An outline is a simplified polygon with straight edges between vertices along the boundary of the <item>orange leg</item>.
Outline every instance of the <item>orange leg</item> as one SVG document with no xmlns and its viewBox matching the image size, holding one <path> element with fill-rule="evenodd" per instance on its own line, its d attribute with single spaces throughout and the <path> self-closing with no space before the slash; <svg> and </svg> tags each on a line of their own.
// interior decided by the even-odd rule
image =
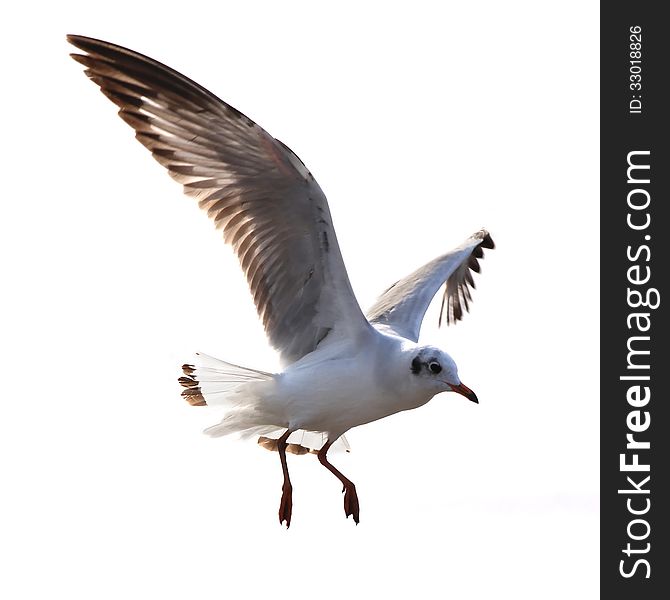
<svg viewBox="0 0 670 600">
<path fill-rule="evenodd" d="M 277 447 L 281 461 L 284 479 L 282 490 L 282 495 L 279 510 L 279 518 L 280 524 L 286 523 L 288 529 L 290 526 L 292 510 L 292 487 L 289 476 L 286 455 L 287 440 L 292 432 L 288 429 L 277 441 Z"/>
<path fill-rule="evenodd" d="M 355 487 L 355 485 L 330 463 L 328 461 L 326 456 L 332 442 L 328 441 L 321 449 L 318 453 L 318 458 L 321 464 L 334 474 L 343 484 L 344 500 L 344 506 L 345 514 L 347 518 L 351 515 L 357 525 L 359 522 L 359 503 Z"/>
</svg>

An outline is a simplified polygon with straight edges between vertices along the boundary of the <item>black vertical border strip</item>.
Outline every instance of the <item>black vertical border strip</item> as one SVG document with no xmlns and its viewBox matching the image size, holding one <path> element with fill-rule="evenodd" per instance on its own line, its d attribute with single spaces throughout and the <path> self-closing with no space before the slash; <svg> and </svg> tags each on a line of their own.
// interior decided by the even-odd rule
<svg viewBox="0 0 670 600">
<path fill-rule="evenodd" d="M 670 300 L 668 273 L 670 269 L 670 232 L 667 215 L 670 202 L 670 96 L 667 91 L 670 78 L 670 24 L 661 14 L 664 2 L 601 2 L 601 238 L 601 544 L 600 577 L 602 598 L 659 599 L 670 593 L 670 553 L 667 515 L 670 510 L 670 430 L 668 381 L 670 370 L 669 328 L 665 317 Z M 642 90 L 631 90 L 630 27 L 642 27 Z M 627 450 L 628 417 L 634 410 L 649 411 L 650 429 L 634 434 L 635 439 L 650 441 L 649 450 Z M 649 184 L 638 185 L 627 182 L 628 152 L 649 150 Z M 619 380 L 622 375 L 648 374 L 650 381 L 637 383 L 650 388 L 650 402 L 644 407 L 632 407 L 627 400 L 627 390 L 637 382 Z M 654 287 L 660 294 L 660 306 L 655 309 L 631 307 L 627 299 L 628 288 L 642 292 Z M 649 370 L 628 370 L 628 340 L 634 335 L 648 335 L 651 339 L 637 345 L 650 351 L 648 356 L 635 356 L 636 362 L 650 364 Z M 627 196 L 635 188 L 645 188 L 652 200 L 646 210 L 634 211 L 629 208 Z M 640 464 L 650 464 L 649 472 L 621 472 L 619 463 L 621 453 L 627 453 L 629 464 L 634 453 L 638 453 Z M 643 312 L 650 314 L 651 329 L 643 333 L 627 322 L 629 314 Z M 650 266 L 651 280 L 645 285 L 633 285 L 628 279 L 628 268 L 640 265 L 642 276 Z M 648 228 L 636 232 L 627 225 L 628 212 L 642 224 L 646 212 L 651 220 Z M 642 114 L 629 114 L 629 104 L 634 94 L 642 97 Z M 649 494 L 619 494 L 618 490 L 632 489 L 627 475 Z M 634 510 L 643 510 L 650 499 L 650 510 L 644 515 L 632 515 L 627 505 L 629 497 Z M 627 255 L 628 246 L 633 257 L 642 245 L 649 246 L 650 258 L 645 250 L 632 262 Z M 647 531 L 643 522 L 632 523 L 635 518 L 649 523 L 650 532 L 646 539 L 631 539 L 630 533 L 641 538 Z M 650 566 L 649 579 L 645 563 L 635 564 L 638 559 L 647 560 Z M 639 553 L 625 553 L 628 544 Z M 625 578 L 620 571 L 635 572 L 631 577 Z M 647 484 L 639 485 L 647 475 L 651 477 Z M 636 194 L 634 200 L 642 200 L 645 194 Z"/>
</svg>

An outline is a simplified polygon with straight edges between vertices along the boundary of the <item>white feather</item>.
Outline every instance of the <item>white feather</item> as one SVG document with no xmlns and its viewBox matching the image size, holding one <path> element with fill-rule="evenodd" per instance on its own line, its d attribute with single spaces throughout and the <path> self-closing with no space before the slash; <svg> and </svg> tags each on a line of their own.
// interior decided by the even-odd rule
<svg viewBox="0 0 670 600">
<path fill-rule="evenodd" d="M 206 429 L 204 433 L 213 437 L 220 437 L 236 433 L 242 438 L 261 436 L 278 438 L 286 431 L 288 424 L 284 425 L 282 416 L 278 410 L 273 410 L 273 403 L 266 401 L 276 387 L 274 374 L 251 368 L 239 366 L 198 352 L 193 365 L 194 371 L 192 376 L 198 381 L 201 392 L 208 406 L 226 408 L 226 413 L 221 422 Z M 288 439 L 289 443 L 298 444 L 312 450 L 318 450 L 327 442 L 328 434 L 324 432 L 297 430 Z M 341 436 L 333 446 L 333 450 L 350 452 L 350 446 L 345 437 Z"/>
</svg>

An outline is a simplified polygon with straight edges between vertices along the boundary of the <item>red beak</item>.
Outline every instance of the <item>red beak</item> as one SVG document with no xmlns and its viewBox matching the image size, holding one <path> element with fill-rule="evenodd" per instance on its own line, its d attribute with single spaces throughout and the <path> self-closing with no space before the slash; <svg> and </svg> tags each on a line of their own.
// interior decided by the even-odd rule
<svg viewBox="0 0 670 600">
<path fill-rule="evenodd" d="M 451 385 L 452 391 L 456 392 L 462 395 L 471 401 L 478 404 L 478 399 L 474 392 L 462 383 L 457 386 Z"/>
</svg>

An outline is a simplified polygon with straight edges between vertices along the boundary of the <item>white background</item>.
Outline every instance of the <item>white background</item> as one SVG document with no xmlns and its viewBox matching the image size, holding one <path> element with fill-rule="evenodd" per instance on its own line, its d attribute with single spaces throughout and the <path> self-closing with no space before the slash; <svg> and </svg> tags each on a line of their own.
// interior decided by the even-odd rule
<svg viewBox="0 0 670 600">
<path fill-rule="evenodd" d="M 0 595 L 4 598 L 266 598 L 271 597 L 380 598 L 596 598 L 598 591 L 598 22 L 597 3 L 466 2 L 401 4 L 215 2 L 145 3 L 120 1 L 99 6 L 90 2 L 35 3 L 2 15 L 2 159 L 4 178 L 0 240 L 3 273 L 2 332 Z M 178 367 L 197 351 L 268 370 L 276 367 L 236 260 L 213 227 L 141 146 L 107 101 L 67 55 L 66 32 L 100 37 L 141 51 L 185 73 L 237 107 L 295 150 L 313 172 L 327 195 L 352 283 L 364 308 L 389 284 L 485 225 L 498 245 L 483 261 L 471 312 L 456 328 L 438 329 L 436 305 L 427 314 L 422 337 L 445 348 L 458 362 L 462 379 L 481 398 L 479 407 L 452 393 L 439 396 L 426 406 L 349 432 L 353 453 L 331 458 L 358 486 L 362 524 L 345 521 L 339 484 L 312 456 L 288 457 L 294 485 L 294 520 L 288 531 L 277 523 L 281 473 L 278 457 L 250 443 L 207 439 L 199 431 L 219 418 L 205 409 L 190 408 L 179 396 Z"/>
</svg>

